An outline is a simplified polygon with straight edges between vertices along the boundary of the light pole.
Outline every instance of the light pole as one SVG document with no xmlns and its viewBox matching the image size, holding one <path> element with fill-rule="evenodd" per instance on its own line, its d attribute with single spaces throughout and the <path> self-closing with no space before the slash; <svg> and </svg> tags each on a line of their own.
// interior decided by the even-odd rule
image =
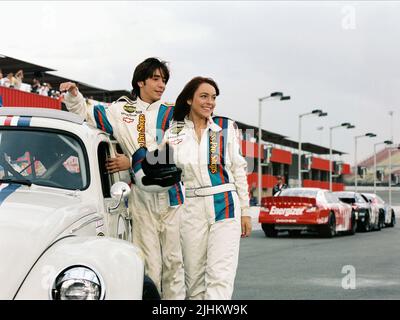
<svg viewBox="0 0 400 320">
<path fill-rule="evenodd" d="M 319 109 L 316 109 L 311 112 L 302 114 L 299 115 L 299 122 L 298 131 L 299 129 L 298 138 L 298 183 L 298 187 L 302 187 L 302 172 L 303 172 L 301 168 L 301 148 L 302 146 L 301 133 L 302 128 L 301 123 L 302 117 L 310 115 L 316 115 L 320 117 L 326 116 L 329 114 Z"/>
<path fill-rule="evenodd" d="M 375 195 L 376 193 L 376 164 L 377 166 L 376 161 L 376 146 L 384 144 L 389 145 L 391 145 L 393 142 L 390 140 L 384 140 L 386 141 L 375 143 L 374 146 L 374 181 L 374 188 L 373 190 Z"/>
<path fill-rule="evenodd" d="M 373 138 L 371 137 L 376 137 L 377 135 L 373 133 L 365 133 L 367 134 L 356 136 L 354 137 L 355 141 L 355 145 L 354 160 L 354 168 L 355 188 L 355 192 L 357 192 L 357 188 L 358 184 L 357 185 L 358 179 L 358 173 L 357 156 L 357 139 L 364 137 L 368 137 Z"/>
<path fill-rule="evenodd" d="M 274 92 L 267 96 L 258 99 L 259 103 L 258 118 L 259 118 L 258 127 L 258 177 L 258 205 L 261 206 L 262 181 L 262 171 L 261 161 L 262 139 L 262 130 L 261 126 L 262 112 L 262 102 L 266 100 L 290 100 L 290 96 L 284 96 L 282 92 Z"/>
<path fill-rule="evenodd" d="M 330 137 L 329 141 L 330 145 L 329 150 L 330 150 L 329 157 L 329 190 L 332 191 L 332 169 L 333 171 L 332 164 L 332 131 L 335 129 L 344 127 L 347 129 L 352 129 L 356 127 L 350 123 L 346 122 L 339 125 L 330 127 Z"/>
<path fill-rule="evenodd" d="M 391 124 L 390 128 L 391 132 L 391 141 L 393 141 L 393 117 L 394 111 L 389 111 L 389 115 L 391 118 Z"/>
<path fill-rule="evenodd" d="M 392 151 L 398 149 L 398 147 L 396 148 L 389 148 L 389 203 L 391 207 L 391 200 L 392 192 L 391 188 L 392 182 L 392 163 L 391 159 Z M 388 112 L 391 119 L 391 124 L 390 128 L 391 132 L 391 140 L 393 143 L 393 117 L 394 111 L 392 110 Z"/>
<path fill-rule="evenodd" d="M 389 152 L 389 204 L 391 208 L 392 198 L 392 187 L 391 189 L 392 183 L 392 165 L 391 156 L 392 152 L 400 149 L 400 145 L 397 145 L 397 147 L 388 148 Z"/>
</svg>

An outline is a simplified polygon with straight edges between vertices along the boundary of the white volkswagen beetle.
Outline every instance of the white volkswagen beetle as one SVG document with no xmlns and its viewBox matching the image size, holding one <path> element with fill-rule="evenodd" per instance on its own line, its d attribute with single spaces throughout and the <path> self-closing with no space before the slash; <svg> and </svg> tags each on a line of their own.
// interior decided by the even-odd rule
<svg viewBox="0 0 400 320">
<path fill-rule="evenodd" d="M 0 299 L 53 299 L 57 300 L 114 299 L 143 299 L 144 263 L 139 250 L 131 243 L 130 220 L 127 208 L 128 184 L 122 182 L 118 174 L 108 174 L 105 169 L 105 159 L 115 154 L 109 135 L 88 125 L 77 115 L 62 111 L 38 108 L 0 108 L 0 295 Z"/>
</svg>

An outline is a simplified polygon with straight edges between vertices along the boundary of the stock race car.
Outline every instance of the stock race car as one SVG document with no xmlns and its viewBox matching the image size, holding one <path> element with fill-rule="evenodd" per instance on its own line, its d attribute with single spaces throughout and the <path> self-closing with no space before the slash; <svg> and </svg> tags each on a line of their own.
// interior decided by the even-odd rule
<svg viewBox="0 0 400 320">
<path fill-rule="evenodd" d="M 367 197 L 371 204 L 377 207 L 379 211 L 380 217 L 380 221 L 381 227 L 393 227 L 396 223 L 395 213 L 392 207 L 388 204 L 384 202 L 382 198 L 375 194 L 369 193 L 363 193 L 364 196 Z"/>
<path fill-rule="evenodd" d="M 276 237 L 279 231 L 288 231 L 290 235 L 298 235 L 304 230 L 317 232 L 324 237 L 330 238 L 340 232 L 354 235 L 356 228 L 356 221 L 355 214 L 352 210 L 351 206 L 342 202 L 333 194 L 326 190 L 315 188 L 291 188 L 283 190 L 278 196 L 263 198 L 261 212 L 260 210 L 259 221 L 267 237 Z"/>
<path fill-rule="evenodd" d="M 362 194 L 355 192 L 349 192 L 334 192 L 335 195 L 343 202 L 350 204 L 355 212 L 356 213 L 357 225 L 358 226 L 357 231 L 362 231 L 366 232 L 374 230 L 381 230 L 379 220 L 379 210 L 376 206 L 372 205 L 366 196 Z"/>
</svg>

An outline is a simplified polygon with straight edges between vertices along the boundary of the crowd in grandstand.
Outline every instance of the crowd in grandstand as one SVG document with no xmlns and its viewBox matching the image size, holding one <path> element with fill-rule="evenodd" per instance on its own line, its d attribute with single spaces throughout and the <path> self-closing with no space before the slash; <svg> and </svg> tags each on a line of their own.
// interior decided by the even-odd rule
<svg viewBox="0 0 400 320">
<path fill-rule="evenodd" d="M 52 88 L 51 84 L 47 83 L 41 83 L 40 77 L 33 77 L 32 84 L 28 84 L 23 82 L 24 76 L 23 70 L 18 70 L 15 74 L 11 72 L 4 76 L 0 68 L 0 86 L 2 86 L 17 89 L 22 91 L 29 92 L 57 99 L 59 99 L 62 97 L 61 92 L 57 90 Z"/>
</svg>

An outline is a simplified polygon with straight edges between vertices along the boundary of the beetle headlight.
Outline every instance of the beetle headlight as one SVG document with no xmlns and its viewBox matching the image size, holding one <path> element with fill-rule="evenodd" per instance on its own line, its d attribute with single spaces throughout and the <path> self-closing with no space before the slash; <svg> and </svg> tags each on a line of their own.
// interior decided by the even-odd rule
<svg viewBox="0 0 400 320">
<path fill-rule="evenodd" d="M 79 266 L 66 269 L 59 274 L 54 281 L 51 293 L 52 299 L 57 300 L 99 300 L 103 298 L 104 294 L 104 288 L 102 288 L 101 281 L 95 272 L 87 267 Z"/>
</svg>

